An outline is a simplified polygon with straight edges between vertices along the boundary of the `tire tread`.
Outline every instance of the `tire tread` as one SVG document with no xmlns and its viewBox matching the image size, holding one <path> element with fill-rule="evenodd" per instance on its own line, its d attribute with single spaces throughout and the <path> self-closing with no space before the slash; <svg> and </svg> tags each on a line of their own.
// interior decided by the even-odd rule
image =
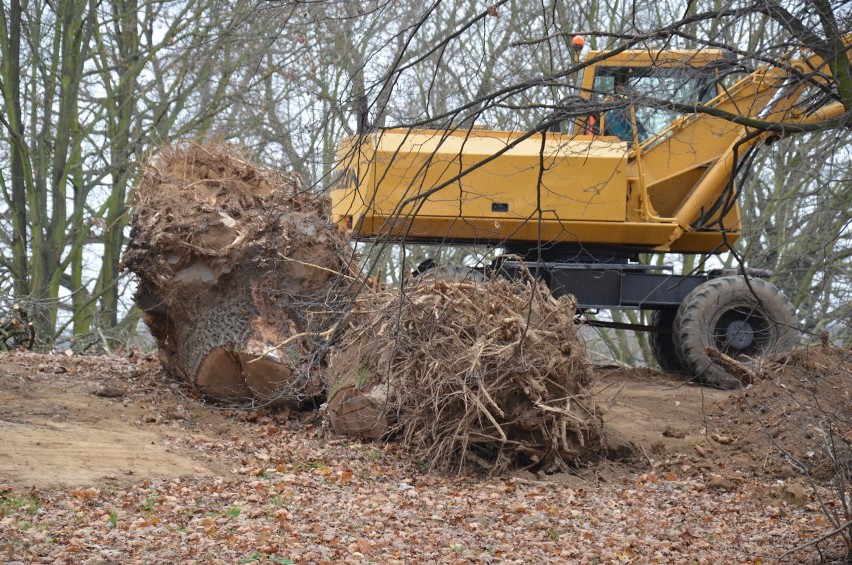
<svg viewBox="0 0 852 565">
<path fill-rule="evenodd" d="M 755 278 L 749 279 L 750 289 L 743 276 L 727 276 L 710 280 L 694 289 L 683 301 L 674 320 L 673 341 L 679 360 L 691 375 L 710 385 L 726 389 L 742 387 L 741 381 L 711 361 L 704 349 L 708 344 L 707 331 L 716 312 L 728 305 L 757 300 L 755 307 L 761 309 L 761 314 L 772 323 L 772 341 L 764 355 L 788 350 L 795 346 L 798 339 L 798 332 L 794 309 L 781 290 L 762 279 Z"/>
</svg>

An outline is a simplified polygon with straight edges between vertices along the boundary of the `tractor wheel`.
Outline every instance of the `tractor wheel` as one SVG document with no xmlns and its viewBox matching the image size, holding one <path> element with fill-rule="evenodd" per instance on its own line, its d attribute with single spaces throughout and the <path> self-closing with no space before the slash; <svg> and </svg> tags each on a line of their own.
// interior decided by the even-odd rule
<svg viewBox="0 0 852 565">
<path fill-rule="evenodd" d="M 683 374 L 687 372 L 678 356 L 673 339 L 673 324 L 678 310 L 674 308 L 653 311 L 650 318 L 650 324 L 660 331 L 651 332 L 648 339 L 654 357 L 661 369 L 666 372 Z"/>
<path fill-rule="evenodd" d="M 709 385 L 725 389 L 740 388 L 743 383 L 714 362 L 706 352 L 706 347 L 712 347 L 745 364 L 758 357 L 789 350 L 797 344 L 799 335 L 794 309 L 782 292 L 775 286 L 761 279 L 751 278 L 748 282 L 741 276 L 726 276 L 707 281 L 689 293 L 679 308 L 674 321 L 673 340 L 679 359 L 690 375 Z"/>
</svg>

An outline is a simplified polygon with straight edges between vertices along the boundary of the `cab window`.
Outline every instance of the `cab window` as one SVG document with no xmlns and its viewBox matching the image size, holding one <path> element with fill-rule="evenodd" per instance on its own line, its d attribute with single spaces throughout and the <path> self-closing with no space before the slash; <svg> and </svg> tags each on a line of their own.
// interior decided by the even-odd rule
<svg viewBox="0 0 852 565">
<path fill-rule="evenodd" d="M 680 114 L 669 109 L 651 106 L 654 99 L 684 104 L 706 103 L 716 95 L 715 82 L 715 75 L 711 70 L 688 67 L 667 68 L 663 67 L 598 67 L 594 81 L 594 92 L 601 101 L 609 97 L 624 96 L 634 106 L 639 137 L 640 141 L 658 133 L 670 125 Z M 604 134 L 617 136 L 626 141 L 632 141 L 633 135 L 629 105 L 604 113 Z"/>
</svg>

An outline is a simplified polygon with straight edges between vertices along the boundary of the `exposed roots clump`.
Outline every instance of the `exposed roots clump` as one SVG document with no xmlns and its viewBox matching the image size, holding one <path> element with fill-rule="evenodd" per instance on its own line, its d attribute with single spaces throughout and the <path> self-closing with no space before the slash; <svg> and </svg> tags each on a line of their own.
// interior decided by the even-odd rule
<svg viewBox="0 0 852 565">
<path fill-rule="evenodd" d="M 253 164 L 231 145 L 198 145 L 188 143 L 162 149 L 145 167 L 136 193 L 131 239 L 124 257 L 125 266 L 138 276 L 139 283 L 135 298 L 158 345 L 162 364 L 175 376 L 185 379 L 207 397 L 256 403 L 297 403 L 323 393 L 323 380 L 310 370 L 314 352 L 308 320 L 326 301 L 332 280 L 343 267 L 348 248 L 342 234 L 328 221 L 328 199 L 306 191 L 298 174 L 283 174 Z"/>
<path fill-rule="evenodd" d="M 575 303 L 569 296 L 555 299 L 544 285 L 496 279 L 481 283 L 424 281 L 404 287 L 402 292 L 374 295 L 363 300 L 347 326 L 346 333 L 330 354 L 329 417 L 336 431 L 372 439 L 395 436 L 431 469 L 462 470 L 473 466 L 495 474 L 522 467 L 561 472 L 598 456 L 603 449 L 602 418 L 592 397 L 587 359 L 574 325 Z"/>
</svg>

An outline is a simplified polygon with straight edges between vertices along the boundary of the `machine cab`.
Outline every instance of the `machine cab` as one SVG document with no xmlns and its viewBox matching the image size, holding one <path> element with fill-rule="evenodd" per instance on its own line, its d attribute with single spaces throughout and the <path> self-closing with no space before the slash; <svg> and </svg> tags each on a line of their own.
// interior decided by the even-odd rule
<svg viewBox="0 0 852 565">
<path fill-rule="evenodd" d="M 727 59 L 725 51 L 714 49 L 698 51 L 679 50 L 667 51 L 629 50 L 613 55 L 591 65 L 584 70 L 581 83 L 581 96 L 600 105 L 601 110 L 575 121 L 574 134 L 614 136 L 629 143 L 637 139 L 640 143 L 662 132 L 681 115 L 663 103 L 693 105 L 707 102 L 719 94 L 718 70 Z M 587 55 L 586 61 L 594 60 L 605 53 L 593 51 Z"/>
</svg>

